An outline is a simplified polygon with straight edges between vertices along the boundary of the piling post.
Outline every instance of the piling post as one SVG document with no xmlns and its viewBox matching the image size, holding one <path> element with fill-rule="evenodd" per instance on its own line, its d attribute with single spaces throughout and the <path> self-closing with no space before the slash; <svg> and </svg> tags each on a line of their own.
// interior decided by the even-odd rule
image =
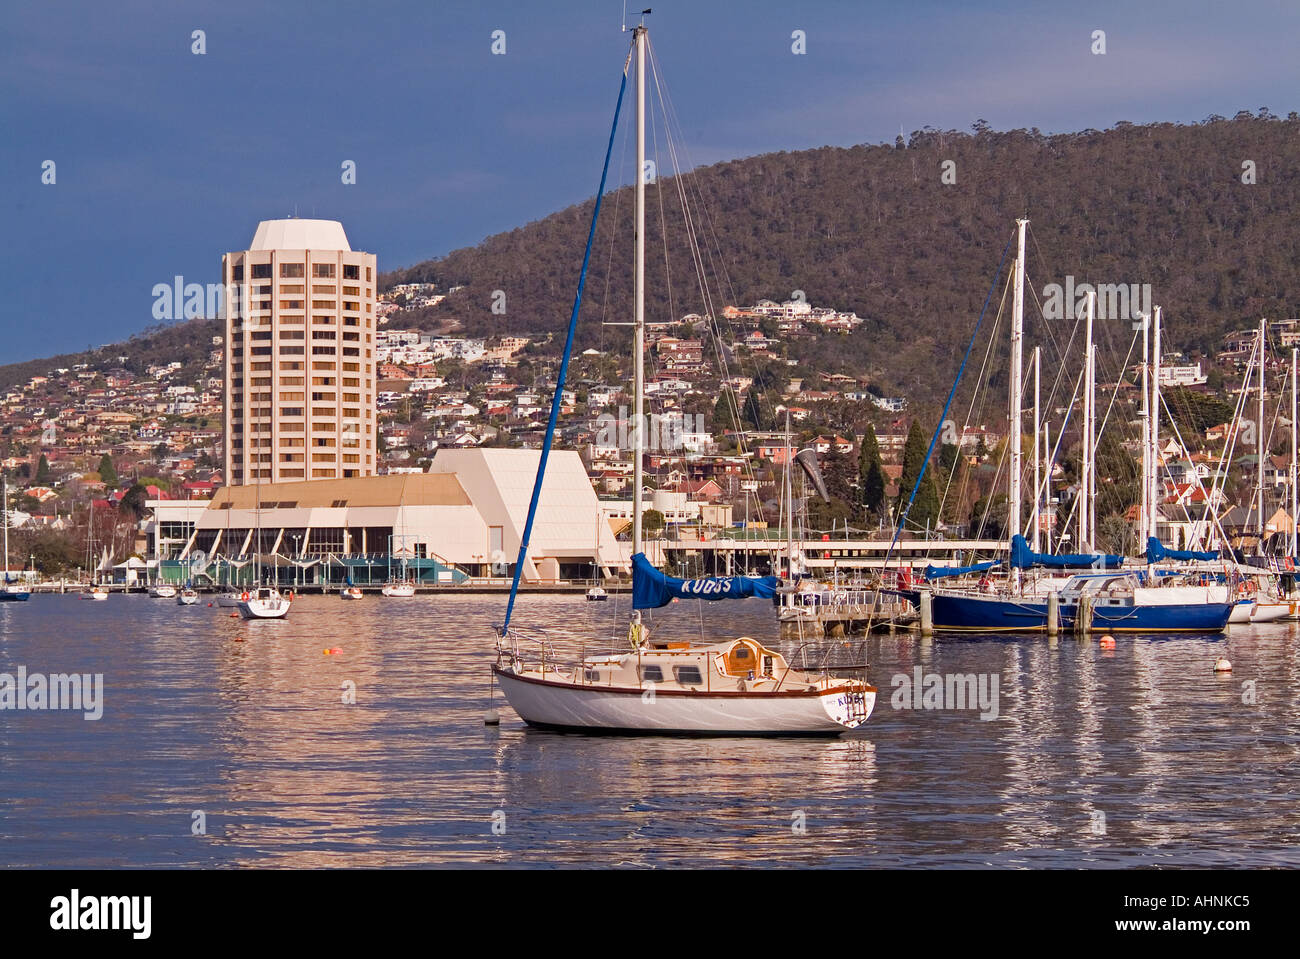
<svg viewBox="0 0 1300 959">
<path fill-rule="evenodd" d="M 1092 609 L 1092 597 L 1087 595 L 1081 595 L 1077 601 L 1075 617 L 1073 627 L 1075 634 L 1085 636 L 1091 632 Z"/>
<path fill-rule="evenodd" d="M 1059 633 L 1059 595 L 1056 591 L 1049 594 L 1047 601 L 1047 633 L 1049 637 L 1056 637 Z"/>
<path fill-rule="evenodd" d="M 933 632 L 932 599 L 932 593 L 928 590 L 921 590 L 919 604 L 920 612 L 920 631 L 922 636 L 930 636 Z"/>
</svg>

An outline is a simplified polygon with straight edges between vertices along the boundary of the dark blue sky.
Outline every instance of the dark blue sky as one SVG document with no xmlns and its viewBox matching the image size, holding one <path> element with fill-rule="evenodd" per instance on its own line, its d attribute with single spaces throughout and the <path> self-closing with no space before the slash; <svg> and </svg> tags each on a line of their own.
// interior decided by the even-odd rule
<svg viewBox="0 0 1300 959">
<path fill-rule="evenodd" d="M 382 270 L 412 264 L 544 216 L 593 193 L 628 36 L 619 33 L 622 2 L 332 2 L 328 1 L 54 2 L 7 8 L 0 34 L 0 202 L 4 211 L 0 258 L 0 364 L 122 339 L 152 324 L 153 286 L 180 273 L 188 282 L 217 282 L 221 253 L 246 247 L 259 220 L 292 214 L 342 220 L 354 248 L 376 253 Z M 885 141 L 923 127 L 967 129 L 981 116 L 997 128 L 1037 127 L 1048 133 L 1107 127 L 1120 120 L 1188 122 L 1265 106 L 1282 115 L 1300 107 L 1295 43 L 1300 34 L 1300 6 L 1292 2 L 965 2 L 655 2 L 651 33 L 693 162 L 704 163 L 770 151 Z M 1090 54 L 1092 30 L 1106 30 L 1106 56 Z M 791 32 L 806 31 L 807 55 L 791 54 Z M 344 160 L 357 162 L 357 185 L 339 182 Z M 506 55 L 491 55 L 491 33 L 506 31 Z M 44 160 L 57 163 L 57 184 L 40 183 Z M 195 29 L 206 31 L 206 55 L 190 53 Z"/>
</svg>

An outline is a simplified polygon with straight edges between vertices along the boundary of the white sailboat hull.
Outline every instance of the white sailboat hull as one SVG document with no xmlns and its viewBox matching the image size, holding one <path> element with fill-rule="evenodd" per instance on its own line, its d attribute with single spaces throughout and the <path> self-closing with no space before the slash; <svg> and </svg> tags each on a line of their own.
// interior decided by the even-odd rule
<svg viewBox="0 0 1300 959">
<path fill-rule="evenodd" d="M 414 597 L 416 592 L 414 586 L 409 584 L 393 585 L 387 585 L 382 588 L 382 594 L 387 597 Z"/>
<path fill-rule="evenodd" d="M 1235 604 L 1228 620 L 1229 624 L 1241 624 L 1251 622 L 1256 606 L 1254 602 L 1239 602 Z"/>
<path fill-rule="evenodd" d="M 243 619 L 247 620 L 258 619 L 271 619 L 284 618 L 289 611 L 290 601 L 285 599 L 273 599 L 269 600 L 257 599 L 238 602 L 237 607 Z"/>
<path fill-rule="evenodd" d="M 793 693 L 685 692 L 602 687 L 522 677 L 496 666 L 493 671 L 509 704 L 528 725 L 568 731 L 716 735 L 836 735 L 863 723 L 874 707 L 875 691 L 856 694 L 865 697 L 865 711 L 851 709 L 847 699 L 850 694 L 841 688 Z"/>
<path fill-rule="evenodd" d="M 1289 617 L 1292 613 L 1292 604 L 1288 602 L 1269 602 L 1257 602 L 1250 618 L 1250 622 L 1256 623 L 1274 622 Z"/>
</svg>

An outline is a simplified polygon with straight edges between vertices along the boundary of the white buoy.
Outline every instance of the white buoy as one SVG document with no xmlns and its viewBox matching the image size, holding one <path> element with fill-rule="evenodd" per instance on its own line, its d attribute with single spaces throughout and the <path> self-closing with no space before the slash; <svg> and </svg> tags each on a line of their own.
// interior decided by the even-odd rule
<svg viewBox="0 0 1300 959">
<path fill-rule="evenodd" d="M 484 724 L 487 726 L 496 726 L 500 724 L 500 717 L 498 711 L 494 708 L 489 708 L 484 715 Z"/>
<path fill-rule="evenodd" d="M 1217 673 L 1225 673 L 1232 672 L 1233 667 L 1230 661 L 1226 658 L 1220 658 L 1215 662 L 1214 671 Z"/>
</svg>

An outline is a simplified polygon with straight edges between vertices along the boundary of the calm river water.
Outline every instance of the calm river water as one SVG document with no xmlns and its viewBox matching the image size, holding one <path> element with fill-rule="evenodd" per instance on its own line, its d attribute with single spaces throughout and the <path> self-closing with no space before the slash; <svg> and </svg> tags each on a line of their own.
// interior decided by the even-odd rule
<svg viewBox="0 0 1300 959">
<path fill-rule="evenodd" d="M 0 710 L 0 865 L 50 867 L 187 866 L 363 867 L 479 864 L 539 868 L 566 866 L 1239 866 L 1300 866 L 1299 629 L 1289 624 L 1238 628 L 1222 637 L 1118 637 L 1116 650 L 1101 650 L 1096 640 L 878 635 L 864 641 L 880 700 L 865 729 L 833 740 L 692 739 L 583 737 L 528 730 L 504 704 L 500 728 L 486 728 L 493 623 L 501 620 L 504 598 L 452 594 L 345 603 L 334 597 L 302 597 L 285 622 L 244 623 L 217 606 L 179 607 L 172 601 L 114 594 L 105 604 L 52 595 L 0 606 L 0 673 L 103 673 L 103 718 L 89 722 L 78 712 Z M 998 680 L 997 717 L 983 720 L 976 709 L 893 709 L 894 676 L 911 676 L 971 672 Z M 743 632 L 773 643 L 778 633 L 770 604 L 754 600 L 728 604 L 676 604 L 655 616 L 659 636 Z M 627 600 L 589 605 L 579 596 L 522 597 L 517 622 L 564 629 L 593 645 L 621 636 Z M 1236 669 L 1216 677 L 1213 662 L 1226 654 Z M 355 704 L 344 703 L 346 683 L 355 683 Z"/>
</svg>

